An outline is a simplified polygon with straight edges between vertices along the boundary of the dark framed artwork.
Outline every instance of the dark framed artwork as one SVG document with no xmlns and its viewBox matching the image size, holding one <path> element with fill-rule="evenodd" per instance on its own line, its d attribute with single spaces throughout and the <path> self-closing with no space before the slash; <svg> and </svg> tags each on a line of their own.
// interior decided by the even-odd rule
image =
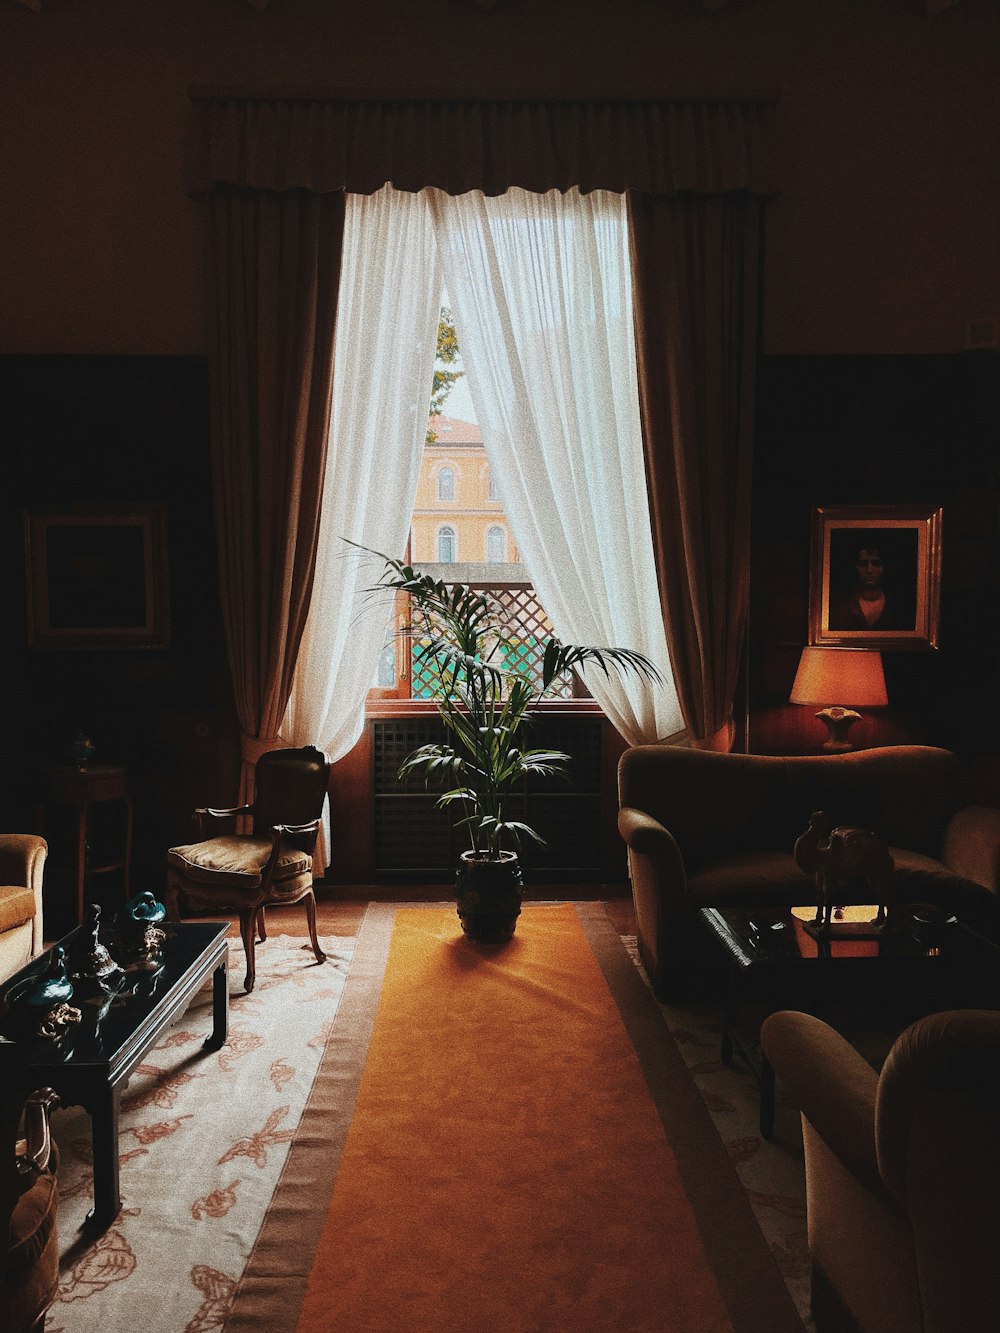
<svg viewBox="0 0 1000 1333">
<path fill-rule="evenodd" d="M 159 649 L 169 645 L 166 507 L 161 504 L 97 504 L 33 508 L 24 514 L 29 647 L 39 649 Z"/>
<path fill-rule="evenodd" d="M 813 512 L 810 572 L 809 639 L 811 645 L 928 650 L 937 648 L 939 620 L 942 509 L 916 506 L 817 507 Z"/>
</svg>

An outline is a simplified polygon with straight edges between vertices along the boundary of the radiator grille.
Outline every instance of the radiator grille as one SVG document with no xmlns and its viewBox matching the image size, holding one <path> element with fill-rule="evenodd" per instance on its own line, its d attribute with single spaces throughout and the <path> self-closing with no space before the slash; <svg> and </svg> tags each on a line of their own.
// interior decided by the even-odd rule
<svg viewBox="0 0 1000 1333">
<path fill-rule="evenodd" d="M 507 803 L 510 817 L 525 820 L 547 840 L 542 848 L 527 842 L 521 852 L 525 867 L 596 872 L 601 864 L 601 771 L 602 725 L 599 719 L 538 717 L 532 724 L 528 745 L 565 750 L 573 756 L 563 779 L 533 780 L 523 796 Z M 423 780 L 405 782 L 398 777 L 399 764 L 416 746 L 442 741 L 445 730 L 437 718 L 412 718 L 373 721 L 375 874 L 408 872 L 452 875 L 460 853 L 469 846 L 463 830 L 454 828 L 454 820 L 460 817 L 456 807 L 444 810 L 435 809 L 436 792 L 424 788 Z"/>
</svg>

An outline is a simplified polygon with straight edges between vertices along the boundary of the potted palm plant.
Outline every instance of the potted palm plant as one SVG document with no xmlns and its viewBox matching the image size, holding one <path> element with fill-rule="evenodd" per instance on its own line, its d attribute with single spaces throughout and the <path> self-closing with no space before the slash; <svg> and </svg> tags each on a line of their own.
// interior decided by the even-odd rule
<svg viewBox="0 0 1000 1333">
<path fill-rule="evenodd" d="M 559 774 L 571 757 L 562 751 L 525 747 L 526 733 L 534 710 L 571 668 L 590 662 L 608 674 L 612 669 L 660 682 L 660 673 L 650 660 L 634 649 L 567 646 L 553 637 L 545 638 L 540 675 L 535 680 L 506 664 L 518 661 L 527 635 L 510 611 L 487 593 L 461 584 L 447 584 L 398 560 L 370 551 L 385 563 L 376 587 L 410 596 L 414 671 L 433 681 L 433 697 L 446 731 L 445 742 L 418 746 L 401 764 L 400 777 L 422 775 L 428 785 L 445 782 L 437 806 L 458 808 L 457 826 L 465 827 L 470 846 L 461 856 L 456 878 L 457 911 L 465 934 L 480 941 L 500 941 L 511 938 L 521 906 L 523 884 L 518 852 L 526 838 L 544 844 L 542 836 L 525 822 L 509 817 L 510 798 L 522 792 L 526 778 Z"/>
</svg>

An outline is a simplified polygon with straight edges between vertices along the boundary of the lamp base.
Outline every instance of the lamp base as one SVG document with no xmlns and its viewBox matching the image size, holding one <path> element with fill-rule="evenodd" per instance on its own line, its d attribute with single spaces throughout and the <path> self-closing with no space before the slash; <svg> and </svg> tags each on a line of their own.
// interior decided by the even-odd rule
<svg viewBox="0 0 1000 1333">
<path fill-rule="evenodd" d="M 857 711 L 837 706 L 825 708 L 814 715 L 823 721 L 828 731 L 828 738 L 823 747 L 824 751 L 833 752 L 843 752 L 855 749 L 848 737 L 849 730 L 861 716 Z"/>
</svg>

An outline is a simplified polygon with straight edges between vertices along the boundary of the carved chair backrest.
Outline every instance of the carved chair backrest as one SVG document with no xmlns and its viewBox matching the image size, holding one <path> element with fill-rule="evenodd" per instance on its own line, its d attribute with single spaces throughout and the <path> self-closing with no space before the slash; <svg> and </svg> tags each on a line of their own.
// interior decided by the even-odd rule
<svg viewBox="0 0 1000 1333">
<path fill-rule="evenodd" d="M 267 752 L 257 762 L 255 770 L 255 797 L 253 807 L 254 834 L 264 837 L 274 824 L 302 824 L 320 817 L 327 792 L 330 768 L 328 757 L 312 745 L 297 749 L 284 749 Z"/>
</svg>

